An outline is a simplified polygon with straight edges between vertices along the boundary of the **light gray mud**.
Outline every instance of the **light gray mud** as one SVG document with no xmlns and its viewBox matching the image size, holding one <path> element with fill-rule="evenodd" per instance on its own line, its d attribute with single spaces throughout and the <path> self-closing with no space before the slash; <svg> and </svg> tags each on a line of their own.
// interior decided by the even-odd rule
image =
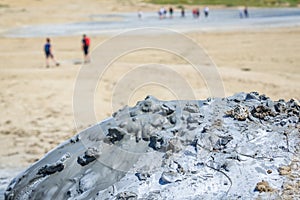
<svg viewBox="0 0 300 200">
<path fill-rule="evenodd" d="M 14 179 L 9 185 L 5 193 L 5 199 L 143 199 L 249 199 L 260 198 L 275 199 L 284 195 L 291 197 L 297 197 L 299 190 L 291 190 L 287 193 L 283 185 L 288 184 L 292 188 L 299 183 L 299 161 L 295 160 L 299 154 L 300 130 L 299 119 L 300 108 L 296 101 L 273 101 L 265 96 L 254 92 L 247 94 L 243 92 L 227 98 L 217 98 L 200 101 L 160 101 L 152 97 L 147 97 L 144 101 L 138 102 L 134 108 L 126 107 L 116 113 L 110 118 L 85 130 L 59 146 Z M 293 180 L 287 175 L 293 173 Z"/>
</svg>

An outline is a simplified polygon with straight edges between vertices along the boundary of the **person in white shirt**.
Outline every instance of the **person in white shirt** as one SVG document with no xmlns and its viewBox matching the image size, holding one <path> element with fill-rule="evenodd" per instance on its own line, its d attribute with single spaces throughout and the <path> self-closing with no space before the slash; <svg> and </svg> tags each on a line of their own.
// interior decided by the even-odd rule
<svg viewBox="0 0 300 200">
<path fill-rule="evenodd" d="M 204 10 L 205 17 L 208 17 L 209 13 L 209 7 L 205 7 Z"/>
<path fill-rule="evenodd" d="M 143 13 L 140 9 L 138 12 L 138 18 L 141 19 L 142 19 Z"/>
</svg>

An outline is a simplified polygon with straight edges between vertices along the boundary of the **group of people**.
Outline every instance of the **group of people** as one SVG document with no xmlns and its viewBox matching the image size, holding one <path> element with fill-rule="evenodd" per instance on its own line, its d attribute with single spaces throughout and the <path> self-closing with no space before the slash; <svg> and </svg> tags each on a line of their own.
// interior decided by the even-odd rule
<svg viewBox="0 0 300 200">
<path fill-rule="evenodd" d="M 52 46 L 50 38 L 46 38 L 46 42 L 44 46 L 44 51 L 46 59 L 46 68 L 49 68 L 50 66 L 50 60 L 52 60 L 56 66 L 59 66 L 60 64 L 55 58 L 53 52 Z M 84 63 L 89 63 L 90 61 L 89 51 L 90 45 L 90 39 L 85 33 L 81 41 L 83 54 L 84 56 Z"/>
<path fill-rule="evenodd" d="M 158 11 L 159 19 L 164 19 L 166 18 L 168 13 L 169 13 L 169 17 L 172 18 L 173 18 L 173 15 L 174 11 L 173 7 L 170 7 L 168 10 L 168 11 L 163 7 Z M 199 8 L 196 8 L 192 10 L 192 14 L 194 18 L 199 18 L 200 16 L 200 12 Z M 208 18 L 209 12 L 209 8 L 207 7 L 205 7 L 203 11 L 206 18 L 207 16 Z M 185 11 L 184 7 L 181 7 L 181 17 L 184 18 L 185 16 Z M 140 10 L 138 13 L 138 17 L 141 18 L 142 18 L 142 14 Z"/>
<path fill-rule="evenodd" d="M 166 18 L 167 16 L 167 11 L 163 6 L 158 12 L 159 18 L 162 19 Z M 169 9 L 169 15 L 171 19 L 173 16 L 173 9 L 171 6 Z"/>
<path fill-rule="evenodd" d="M 167 14 L 169 13 L 169 18 L 173 18 L 174 11 L 173 7 L 169 7 L 168 11 L 163 7 L 161 8 L 160 8 L 159 12 L 158 10 L 159 19 L 163 19 L 167 18 Z M 185 12 L 184 7 L 181 7 L 181 17 L 185 17 Z"/>
<path fill-rule="evenodd" d="M 50 60 L 52 60 L 57 67 L 61 64 L 55 59 L 53 52 L 50 38 L 46 38 L 46 42 L 44 46 L 44 50 L 46 59 L 46 67 L 49 68 L 50 66 Z M 90 45 L 90 38 L 85 34 L 84 34 L 81 41 L 83 54 L 84 56 L 84 63 L 89 63 L 90 61 L 89 51 Z M 167 11 L 163 6 L 158 12 L 160 20 L 161 19 L 163 19 L 167 17 L 167 13 L 169 13 L 169 18 L 173 18 L 174 9 L 171 6 Z M 243 10 L 241 9 L 239 14 L 241 19 L 242 18 L 248 18 L 249 16 L 247 5 Z M 200 9 L 196 8 L 192 10 L 193 17 L 195 18 L 199 18 L 200 16 Z M 209 16 L 209 8 L 205 7 L 203 11 L 204 12 L 204 16 L 207 17 Z M 181 7 L 181 17 L 185 17 L 185 11 L 184 7 Z M 142 12 L 138 10 L 138 17 L 142 19 Z"/>
<path fill-rule="evenodd" d="M 199 9 L 200 8 L 196 8 L 192 10 L 193 17 L 195 18 L 199 18 L 201 13 Z M 209 15 L 209 7 L 205 7 L 203 11 L 204 12 L 204 16 L 207 18 Z"/>
<path fill-rule="evenodd" d="M 159 15 L 159 19 L 163 19 L 167 18 L 167 14 L 169 13 L 169 17 L 172 18 L 173 18 L 174 10 L 171 6 L 168 10 L 168 11 L 163 7 L 159 9 L 158 14 Z M 240 18 L 248 18 L 249 16 L 249 14 L 247 6 L 245 6 L 244 9 L 240 9 L 239 12 L 239 14 Z M 199 18 L 201 14 L 200 10 L 199 8 L 195 8 L 192 10 L 192 14 L 193 18 Z M 206 6 L 203 10 L 204 16 L 207 18 L 209 15 L 210 10 L 209 7 Z M 184 18 L 185 16 L 185 10 L 183 6 L 179 9 L 181 9 L 180 14 L 181 12 L 181 17 Z M 138 17 L 141 18 L 142 18 L 142 12 L 140 11 L 138 11 Z"/>
</svg>

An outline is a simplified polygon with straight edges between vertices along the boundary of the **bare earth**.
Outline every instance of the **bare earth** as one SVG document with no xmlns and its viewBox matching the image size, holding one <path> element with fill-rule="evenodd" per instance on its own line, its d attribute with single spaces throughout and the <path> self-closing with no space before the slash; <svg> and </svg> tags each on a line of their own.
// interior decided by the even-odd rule
<svg viewBox="0 0 300 200">
<path fill-rule="evenodd" d="M 45 63 L 42 49 L 45 38 L 7 38 L 0 35 L 0 81 L 0 108 L 1 112 L 0 123 L 0 168 L 19 167 L 25 167 L 40 158 L 47 152 L 57 145 L 85 127 L 81 127 L 77 130 L 74 122 L 73 109 L 73 95 L 74 85 L 81 65 L 75 65 L 74 61 L 82 59 L 80 36 L 52 38 L 53 42 L 54 54 L 61 63 L 60 67 L 45 68 Z M 186 35 L 204 47 L 211 58 L 216 64 L 223 81 L 226 96 L 242 91 L 247 92 L 256 91 L 265 94 L 275 100 L 282 98 L 288 100 L 292 98 L 299 100 L 300 96 L 299 82 L 300 78 L 300 26 L 291 28 L 282 28 L 245 31 L 209 32 L 193 32 Z M 61 23 L 87 21 L 89 14 L 94 14 L 114 12 L 135 12 L 139 9 L 148 10 L 157 9 L 158 6 L 148 5 L 138 1 L 119 1 L 89 0 L 85 1 L 79 0 L 60 1 L 44 0 L 0 0 L 0 32 L 12 28 L 30 24 Z M 135 67 L 145 63 L 160 63 L 170 66 L 188 82 L 196 93 L 196 98 L 205 99 L 210 95 L 205 83 L 190 65 L 169 53 L 147 50 L 126 55 L 114 62 L 102 79 L 103 83 L 98 88 L 95 94 L 95 110 L 98 122 L 108 117 L 118 108 L 127 104 L 132 105 L 149 94 L 153 95 L 160 99 L 167 100 L 177 98 L 172 93 L 161 87 L 153 85 L 142 87 L 137 91 L 133 91 L 130 99 L 126 99 L 115 107 L 110 104 L 113 94 L 113 90 L 121 76 Z M 91 36 L 92 48 L 110 37 L 107 36 Z M 143 76 L 134 78 L 143 80 Z M 167 36 L 161 36 L 161 41 Z"/>
</svg>

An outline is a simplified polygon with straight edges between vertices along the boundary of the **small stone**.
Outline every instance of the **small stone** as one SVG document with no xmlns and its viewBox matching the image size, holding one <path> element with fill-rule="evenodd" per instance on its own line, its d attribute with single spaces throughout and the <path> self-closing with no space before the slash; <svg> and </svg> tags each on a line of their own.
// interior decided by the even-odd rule
<svg viewBox="0 0 300 200">
<path fill-rule="evenodd" d="M 265 120 L 268 118 L 266 117 L 275 117 L 276 115 L 271 109 L 265 106 L 261 105 L 260 105 L 256 107 L 251 111 L 252 116 L 253 116 L 260 119 Z"/>
<path fill-rule="evenodd" d="M 138 199 L 138 195 L 132 192 L 126 191 L 127 192 L 122 192 L 118 194 L 117 193 L 116 200 L 136 200 Z"/>
<path fill-rule="evenodd" d="M 225 113 L 227 116 L 232 117 L 237 120 L 241 121 L 245 121 L 248 117 L 249 116 L 249 112 L 247 107 L 241 105 L 237 105 L 233 110 L 230 110 Z"/>
<path fill-rule="evenodd" d="M 97 150 L 94 146 L 93 148 L 88 148 L 88 150 L 83 154 L 85 155 L 79 156 L 78 155 L 77 162 L 77 163 L 81 165 L 82 166 L 84 166 L 94 161 L 99 157 L 99 153 L 98 148 Z"/>
<path fill-rule="evenodd" d="M 168 172 L 163 172 L 160 179 L 160 184 L 165 184 L 172 183 L 177 181 L 181 181 L 182 179 L 182 177 L 176 172 L 170 171 Z"/>
<path fill-rule="evenodd" d="M 140 182 L 141 181 L 146 181 L 148 177 L 149 179 L 150 175 L 149 173 L 143 173 L 137 172 L 139 173 L 135 173 L 135 177 L 136 175 Z"/>
<path fill-rule="evenodd" d="M 169 115 L 175 112 L 176 109 L 176 105 L 169 103 L 164 103 L 162 106 L 162 110 L 164 111 L 165 115 Z"/>
<path fill-rule="evenodd" d="M 185 111 L 192 113 L 199 113 L 199 109 L 198 105 L 189 103 L 187 103 L 183 109 Z"/>
<path fill-rule="evenodd" d="M 180 140 L 176 138 L 171 139 L 168 143 L 167 150 L 171 150 L 171 151 L 176 153 L 177 152 L 178 152 L 182 150 L 182 145 Z"/>
<path fill-rule="evenodd" d="M 268 182 L 263 180 L 261 182 L 257 183 L 256 188 L 255 186 L 255 190 L 261 193 L 264 192 L 273 192 L 274 190 L 274 189 L 270 187 Z"/>
<path fill-rule="evenodd" d="M 116 142 L 122 140 L 125 134 L 124 132 L 119 129 L 121 128 L 119 128 L 113 127 L 115 128 L 110 128 L 108 129 L 108 133 L 106 137 L 106 141 L 107 140 L 112 143 L 114 144 Z"/>
<path fill-rule="evenodd" d="M 279 167 L 278 171 L 280 175 L 289 175 L 291 172 L 291 167 L 287 166 L 281 166 L 283 167 Z"/>
<path fill-rule="evenodd" d="M 55 163 L 57 164 L 47 165 L 46 165 L 40 169 L 39 170 L 37 174 L 39 175 L 43 175 L 44 176 L 53 174 L 57 172 L 61 172 L 64 168 L 64 167 L 63 163 Z"/>
</svg>

